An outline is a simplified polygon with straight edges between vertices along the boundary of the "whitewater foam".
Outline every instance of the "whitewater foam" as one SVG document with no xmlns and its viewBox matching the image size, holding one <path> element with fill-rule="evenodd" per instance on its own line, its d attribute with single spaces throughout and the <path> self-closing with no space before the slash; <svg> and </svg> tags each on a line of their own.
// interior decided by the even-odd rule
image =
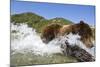
<svg viewBox="0 0 100 67">
<path fill-rule="evenodd" d="M 89 48 L 86 47 L 84 43 L 79 39 L 82 37 L 77 34 L 73 34 L 71 33 L 67 35 L 62 38 L 62 39 L 67 41 L 69 44 L 69 45 L 74 46 L 76 45 L 85 50 L 93 56 L 95 55 L 95 47 Z M 92 43 L 95 44 L 95 42 Z"/>
<path fill-rule="evenodd" d="M 18 31 L 15 33 L 11 33 L 11 38 L 12 36 L 11 43 L 11 50 L 15 51 L 14 52 L 13 54 L 18 52 L 22 53 L 27 52 L 31 52 L 35 54 L 40 54 L 41 55 L 45 53 L 51 54 L 54 53 L 61 53 L 61 49 L 59 45 L 55 45 L 56 42 L 57 44 L 57 40 L 56 39 L 52 41 L 48 44 L 43 43 L 39 35 L 39 34 L 36 33 L 35 29 L 30 28 L 25 24 L 21 24 L 18 26 L 19 25 L 15 25 L 11 24 L 11 31 L 16 30 L 14 31 Z"/>
<path fill-rule="evenodd" d="M 22 53 L 29 52 L 33 53 L 37 55 L 51 54 L 58 53 L 62 53 L 62 50 L 61 45 L 66 43 L 64 42 L 67 40 L 70 45 L 75 46 L 73 45 L 78 45 L 79 47 L 84 49 L 91 54 L 94 55 L 94 49 L 92 49 L 86 48 L 86 47 L 80 40 L 81 37 L 77 34 L 75 34 L 75 35 L 71 33 L 67 35 L 59 37 L 60 38 L 56 38 L 51 41 L 47 44 L 43 43 L 40 37 L 40 36 L 36 31 L 36 30 L 31 28 L 26 25 L 28 24 L 24 24 L 14 25 L 12 22 L 11 25 L 11 50 L 14 52 L 12 54 L 18 53 Z M 14 32 L 12 32 L 12 31 L 16 31 Z"/>
</svg>

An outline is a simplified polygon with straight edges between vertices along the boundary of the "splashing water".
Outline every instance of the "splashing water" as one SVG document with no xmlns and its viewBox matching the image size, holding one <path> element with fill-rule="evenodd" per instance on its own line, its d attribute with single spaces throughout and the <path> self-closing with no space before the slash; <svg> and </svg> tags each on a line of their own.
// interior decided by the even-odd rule
<svg viewBox="0 0 100 67">
<path fill-rule="evenodd" d="M 25 24 L 15 25 L 11 23 L 11 50 L 14 51 L 10 54 L 21 53 L 30 52 L 35 54 L 38 55 L 51 54 L 58 53 L 62 53 L 62 51 L 61 44 L 65 44 L 66 39 L 70 45 L 75 46 L 73 45 L 78 45 L 80 47 L 84 49 L 91 54 L 94 55 L 94 48 L 91 49 L 87 48 L 86 47 L 79 39 L 82 38 L 77 34 L 75 34 L 75 35 L 71 33 L 68 35 L 62 36 L 58 38 L 56 38 L 51 41 L 47 44 L 43 43 L 40 37 L 40 34 L 36 33 L 36 30 L 31 28 L 26 25 L 28 24 Z"/>
<path fill-rule="evenodd" d="M 95 47 L 89 48 L 88 49 L 82 41 L 80 41 L 81 36 L 77 35 L 79 34 L 74 34 L 70 33 L 70 34 L 63 36 L 62 40 L 65 41 L 66 41 L 70 44 L 68 45 L 75 46 L 76 45 L 85 50 L 93 56 L 95 56 Z M 94 41 L 93 44 L 95 44 Z"/>
<path fill-rule="evenodd" d="M 55 44 L 56 42 L 57 44 L 57 40 L 54 40 L 52 41 L 48 44 L 43 43 L 38 33 L 35 32 L 35 29 L 30 28 L 25 24 L 21 24 L 18 26 L 19 25 L 15 25 L 11 24 L 11 31 L 16 30 L 14 31 L 18 31 L 15 33 L 11 33 L 11 50 L 13 50 L 15 54 L 17 52 L 23 53 L 24 52 L 28 52 L 28 51 L 33 53 L 36 54 L 40 54 L 41 55 L 45 53 L 51 54 L 54 53 L 61 53 L 61 49 L 60 46 Z"/>
</svg>

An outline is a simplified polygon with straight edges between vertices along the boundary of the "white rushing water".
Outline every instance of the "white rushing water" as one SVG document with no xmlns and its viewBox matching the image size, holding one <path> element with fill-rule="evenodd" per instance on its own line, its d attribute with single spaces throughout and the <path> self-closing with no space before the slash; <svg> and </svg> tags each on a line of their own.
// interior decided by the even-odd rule
<svg viewBox="0 0 100 67">
<path fill-rule="evenodd" d="M 30 28 L 25 24 L 22 24 L 18 26 L 19 25 L 15 25 L 11 24 L 11 32 L 12 30 L 15 31 L 13 30 L 17 31 L 15 33 L 11 33 L 11 50 L 13 50 L 15 54 L 17 52 L 23 53 L 24 52 L 28 52 L 28 51 L 33 53 L 36 54 L 41 54 L 41 55 L 45 53 L 51 54 L 54 53 L 61 53 L 61 50 L 60 46 L 55 44 L 56 42 L 57 44 L 57 40 L 54 40 L 52 41 L 48 44 L 43 43 L 39 35 L 39 34 L 36 33 L 34 29 Z"/>
<path fill-rule="evenodd" d="M 51 54 L 58 53 L 62 53 L 61 44 L 64 44 L 66 40 L 72 45 L 78 44 L 78 46 L 84 49 L 88 52 L 92 54 L 93 56 L 94 54 L 94 48 L 90 49 L 85 47 L 85 46 L 80 40 L 79 41 L 80 37 L 78 34 L 74 35 L 70 33 L 71 34 L 61 37 L 57 38 L 53 40 L 47 44 L 43 43 L 41 39 L 39 34 L 37 33 L 36 33 L 35 29 L 33 29 L 29 27 L 25 24 L 15 25 L 11 23 L 11 50 L 13 51 L 12 54 L 18 53 L 22 53 L 29 52 L 33 53 L 37 55 L 40 54 L 38 55 Z"/>
</svg>

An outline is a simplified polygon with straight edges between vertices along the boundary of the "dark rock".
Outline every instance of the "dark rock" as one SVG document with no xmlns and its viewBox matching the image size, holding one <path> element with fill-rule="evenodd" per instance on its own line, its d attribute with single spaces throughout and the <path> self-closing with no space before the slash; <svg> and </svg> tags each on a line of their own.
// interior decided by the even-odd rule
<svg viewBox="0 0 100 67">
<path fill-rule="evenodd" d="M 79 62 L 83 62 L 96 61 L 92 58 L 94 57 L 85 50 L 76 45 L 75 46 L 69 45 L 69 43 L 67 41 L 65 42 L 66 46 L 64 44 L 64 50 L 63 51 L 65 55 L 75 57 Z"/>
</svg>

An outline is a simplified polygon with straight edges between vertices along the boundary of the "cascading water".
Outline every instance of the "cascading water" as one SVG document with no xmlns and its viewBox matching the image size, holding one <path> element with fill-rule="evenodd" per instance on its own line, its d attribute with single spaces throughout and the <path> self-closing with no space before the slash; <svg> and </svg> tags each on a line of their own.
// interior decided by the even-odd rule
<svg viewBox="0 0 100 67">
<path fill-rule="evenodd" d="M 14 25 L 12 22 L 11 24 L 11 51 L 14 51 L 10 54 L 21 53 L 30 52 L 36 55 L 52 54 L 57 53 L 62 53 L 62 51 L 61 44 L 65 44 L 66 39 L 67 40 L 69 44 L 73 46 L 74 45 L 78 45 L 79 47 L 84 49 L 88 52 L 94 56 L 94 48 L 91 49 L 87 48 L 86 47 L 79 39 L 80 39 L 80 36 L 77 34 L 73 35 L 71 32 L 69 35 L 67 35 L 57 38 L 53 39 L 52 41 L 47 44 L 43 43 L 40 37 L 40 36 L 36 31 L 36 30 L 31 28 L 26 25 L 28 24 L 24 24 Z"/>
</svg>

